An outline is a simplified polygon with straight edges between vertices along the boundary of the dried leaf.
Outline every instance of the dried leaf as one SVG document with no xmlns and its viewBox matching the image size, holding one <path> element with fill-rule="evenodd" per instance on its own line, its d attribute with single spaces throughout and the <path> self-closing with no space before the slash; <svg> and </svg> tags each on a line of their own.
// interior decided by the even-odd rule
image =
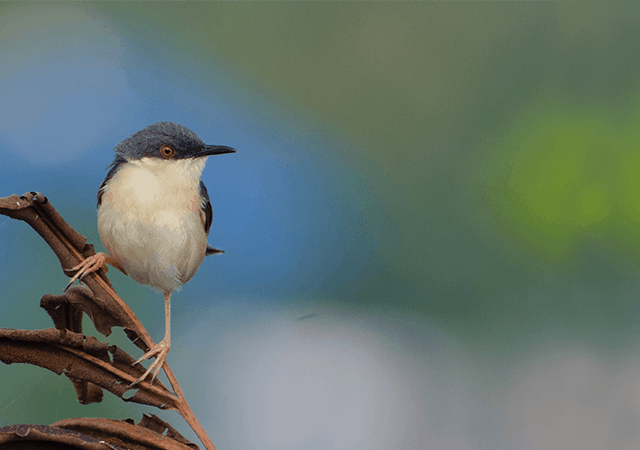
<svg viewBox="0 0 640 450">
<path fill-rule="evenodd" d="M 200 450 L 197 445 L 188 441 L 167 424 L 155 416 L 153 420 L 144 414 L 141 421 L 136 427 L 130 420 L 120 421 L 108 419 L 82 418 L 67 419 L 56 422 L 53 426 L 75 431 L 104 441 L 114 445 L 134 450 L 162 449 L 167 450 Z M 168 426 L 177 436 L 163 433 Z M 153 423 L 153 427 L 147 426 L 149 422 Z"/>
<path fill-rule="evenodd" d="M 166 436 L 171 438 L 196 450 L 200 449 L 197 445 L 189 441 L 180 434 L 177 430 L 154 414 L 148 416 L 144 413 L 142 419 L 138 425 L 155 431 L 162 434 L 166 431 Z"/>
<path fill-rule="evenodd" d="M 67 294 L 58 296 L 50 295 L 45 295 L 41 300 L 40 306 L 45 309 L 53 320 L 56 328 L 60 330 L 65 329 L 78 333 L 82 333 L 82 319 L 83 309 L 78 307 L 68 298 L 69 292 Z M 101 388 L 88 381 L 78 379 L 69 375 L 68 376 L 73 385 L 77 395 L 78 401 L 82 404 L 99 403 L 103 397 L 103 392 Z M 81 290 L 89 290 L 85 288 L 78 288 Z"/>
<path fill-rule="evenodd" d="M 135 345 L 146 353 L 150 350 L 150 348 L 139 336 L 134 330 L 125 327 L 124 331 L 127 336 L 133 343 Z"/>
<path fill-rule="evenodd" d="M 40 305 L 52 318 L 57 329 L 68 329 L 75 332 L 81 332 L 81 316 L 83 312 L 91 319 L 97 331 L 106 336 L 110 335 L 114 326 L 124 327 L 121 317 L 124 313 L 117 304 L 97 298 L 87 286 L 75 286 L 68 289 L 64 295 L 54 295 L 48 294 L 42 297 Z"/>
<path fill-rule="evenodd" d="M 17 363 L 27 363 L 46 368 L 58 374 L 63 373 L 72 380 L 83 380 L 110 391 L 124 400 L 158 407 L 162 409 L 176 409 L 176 398 L 163 384 L 156 380 L 153 385 L 143 382 L 134 387 L 135 392 L 133 396 L 125 397 L 131 383 L 144 373 L 145 368 L 138 364 L 132 367 L 135 360 L 116 346 L 109 346 L 98 341 L 93 337 L 85 338 L 82 334 L 50 328 L 42 330 L 22 330 L 0 329 L 0 360 L 6 364 Z M 82 391 L 79 400 L 83 402 L 97 399 L 96 394 Z"/>
<path fill-rule="evenodd" d="M 9 449 L 10 448 L 29 450 L 31 449 L 36 450 L 45 448 L 50 449 L 77 449 L 100 450 L 111 449 L 118 450 L 122 448 L 106 444 L 99 439 L 86 435 L 70 429 L 66 429 L 54 426 L 20 424 L 0 428 L 0 447 Z"/>
<path fill-rule="evenodd" d="M 71 303 L 66 295 L 54 295 L 48 294 L 43 296 L 40 303 L 40 307 L 46 310 L 53 321 L 56 329 L 67 329 L 74 332 L 81 333 L 82 331 L 82 317 L 83 311 Z"/>
<path fill-rule="evenodd" d="M 98 386 L 88 381 L 75 378 L 71 376 L 67 375 L 74 387 L 79 403 L 86 405 L 92 403 L 98 403 L 102 401 L 103 397 L 103 390 Z"/>
</svg>

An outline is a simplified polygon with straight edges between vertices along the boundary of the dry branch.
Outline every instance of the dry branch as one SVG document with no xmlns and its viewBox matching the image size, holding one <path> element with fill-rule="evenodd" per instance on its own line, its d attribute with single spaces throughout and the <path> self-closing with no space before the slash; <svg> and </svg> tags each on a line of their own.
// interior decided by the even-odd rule
<svg viewBox="0 0 640 450">
<path fill-rule="evenodd" d="M 22 330 L 0 329 L 0 360 L 6 364 L 19 363 L 26 363 L 39 366 L 52 371 L 59 375 L 63 373 L 71 379 L 87 381 L 116 395 L 125 400 L 157 407 L 163 409 L 177 409 L 176 399 L 168 389 L 160 383 L 151 384 L 147 383 L 136 390 L 134 395 L 129 398 L 125 397 L 131 383 L 145 371 L 139 364 L 132 366 L 135 360 L 116 346 L 110 346 L 100 342 L 94 337 L 87 337 L 82 334 L 69 331 L 50 328 L 42 330 Z M 78 398 L 83 404 L 87 400 Z"/>
<path fill-rule="evenodd" d="M 0 329 L 0 359 L 7 364 L 16 363 L 30 363 L 49 369 L 59 374 L 64 373 L 72 382 L 81 403 L 99 402 L 102 398 L 102 388 L 126 400 L 178 411 L 189 424 L 207 449 L 216 450 L 191 410 L 171 370 L 166 362 L 163 367 L 174 393 L 157 380 L 152 385 L 144 381 L 130 389 L 129 385 L 145 371 L 141 365 L 132 366 L 135 359 L 115 346 L 109 346 L 92 337 L 85 337 L 82 333 L 82 314 L 86 313 L 100 333 L 109 336 L 114 326 L 122 326 L 126 334 L 143 352 L 155 345 L 149 334 L 125 302 L 116 294 L 103 269 L 88 275 L 83 281 L 87 286 L 70 288 L 64 295 L 44 295 L 40 304 L 54 320 L 55 329 L 35 330 L 16 330 Z M 20 197 L 16 195 L 0 198 L 0 214 L 26 222 L 46 241 L 60 261 L 62 268 L 68 276 L 74 275 L 71 268 L 95 252 L 92 245 L 86 243 L 86 238 L 70 227 L 41 193 L 29 192 Z M 165 427 L 170 437 L 180 436 L 176 431 L 156 417 L 153 421 L 155 428 Z M 127 423 L 125 435 L 140 427 Z M 179 447 L 147 446 L 142 448 L 175 448 Z M 181 445 L 195 446 L 182 438 Z M 128 390 L 136 390 L 132 396 L 125 397 Z M 85 424 L 79 427 L 85 431 L 92 429 Z M 147 426 L 151 419 L 143 419 Z M 124 422 L 110 421 L 120 424 Z"/>
<path fill-rule="evenodd" d="M 123 421 L 95 418 L 81 418 L 67 419 L 56 422 L 50 426 L 23 424 L 0 428 L 0 448 L 6 444 L 15 448 L 27 449 L 58 448 L 100 450 L 110 449 L 149 450 L 198 450 L 198 445 L 189 442 L 172 427 L 154 415 L 148 416 L 144 414 L 142 420 L 136 425 L 130 418 Z M 52 447 L 51 443 L 60 444 Z M 44 448 L 45 443 L 51 445 Z"/>
</svg>

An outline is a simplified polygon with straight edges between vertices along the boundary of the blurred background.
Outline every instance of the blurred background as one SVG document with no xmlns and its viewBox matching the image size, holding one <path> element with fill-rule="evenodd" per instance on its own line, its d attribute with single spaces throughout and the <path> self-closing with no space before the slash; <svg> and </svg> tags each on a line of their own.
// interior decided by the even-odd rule
<svg viewBox="0 0 640 450">
<path fill-rule="evenodd" d="M 640 112 L 639 6 L 626 4 L 526 3 L 447 3 L 395 4 L 333 3 L 4 3 L 0 4 L 0 197 L 35 190 L 44 193 L 68 222 L 102 251 L 96 227 L 95 198 L 116 143 L 153 122 L 167 119 L 190 127 L 207 143 L 234 146 L 239 153 L 211 158 L 203 174 L 215 212 L 209 243 L 227 252 L 207 259 L 196 276 L 173 297 L 171 365 L 195 413 L 218 449 L 633 449 L 640 440 Z M 37 302 L 46 293 L 60 293 L 67 282 L 53 253 L 28 225 L 0 216 L 0 327 L 36 329 L 53 326 Z M 69 380 L 33 366 L 0 365 L 0 426 L 22 423 L 48 424 L 67 417 L 139 418 L 151 408 L 123 403 L 106 392 L 102 404 L 79 406 Z M 164 335 L 162 296 L 111 269 L 111 280 L 157 341 Z M 158 413 L 191 440 L 198 440 L 175 412 Z M 140 352 L 117 330 L 107 340 L 136 355 Z M 96 334 L 88 321 L 85 333 Z"/>
</svg>

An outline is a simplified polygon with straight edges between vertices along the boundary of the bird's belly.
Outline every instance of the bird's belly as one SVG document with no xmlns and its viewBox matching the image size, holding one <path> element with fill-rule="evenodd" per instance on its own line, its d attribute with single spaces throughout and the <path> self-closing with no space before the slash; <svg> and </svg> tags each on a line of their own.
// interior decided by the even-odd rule
<svg viewBox="0 0 640 450">
<path fill-rule="evenodd" d="M 129 276 L 136 281 L 164 291 L 172 291 L 188 281 L 193 276 L 204 259 L 207 238 L 198 208 L 193 208 L 188 205 L 154 201 L 144 197 L 139 201 L 131 201 L 131 194 L 125 197 L 128 204 L 119 200 L 118 192 L 110 191 L 103 197 L 103 201 L 98 213 L 98 229 L 103 243 L 109 255 L 121 264 Z"/>
</svg>

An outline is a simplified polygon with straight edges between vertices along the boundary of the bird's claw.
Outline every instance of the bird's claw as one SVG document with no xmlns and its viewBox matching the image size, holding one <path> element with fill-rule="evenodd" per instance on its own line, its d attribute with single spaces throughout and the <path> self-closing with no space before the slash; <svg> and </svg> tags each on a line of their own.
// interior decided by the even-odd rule
<svg viewBox="0 0 640 450">
<path fill-rule="evenodd" d="M 132 364 L 133 365 L 137 364 L 151 357 L 156 356 L 156 360 L 151 364 L 144 374 L 130 385 L 129 387 L 133 387 L 145 379 L 153 370 L 153 375 L 150 384 L 152 384 L 162 367 L 166 359 L 166 357 L 171 346 L 171 342 L 164 339 L 156 345 L 144 355 Z"/>
<path fill-rule="evenodd" d="M 83 281 L 81 280 L 90 273 L 95 272 L 103 267 L 106 272 L 108 270 L 106 266 L 106 255 L 100 252 L 85 259 L 77 265 L 71 268 L 70 270 L 78 270 L 78 272 L 72 277 L 67 285 L 64 290 L 65 293 L 71 285 L 77 280 Z"/>
</svg>

